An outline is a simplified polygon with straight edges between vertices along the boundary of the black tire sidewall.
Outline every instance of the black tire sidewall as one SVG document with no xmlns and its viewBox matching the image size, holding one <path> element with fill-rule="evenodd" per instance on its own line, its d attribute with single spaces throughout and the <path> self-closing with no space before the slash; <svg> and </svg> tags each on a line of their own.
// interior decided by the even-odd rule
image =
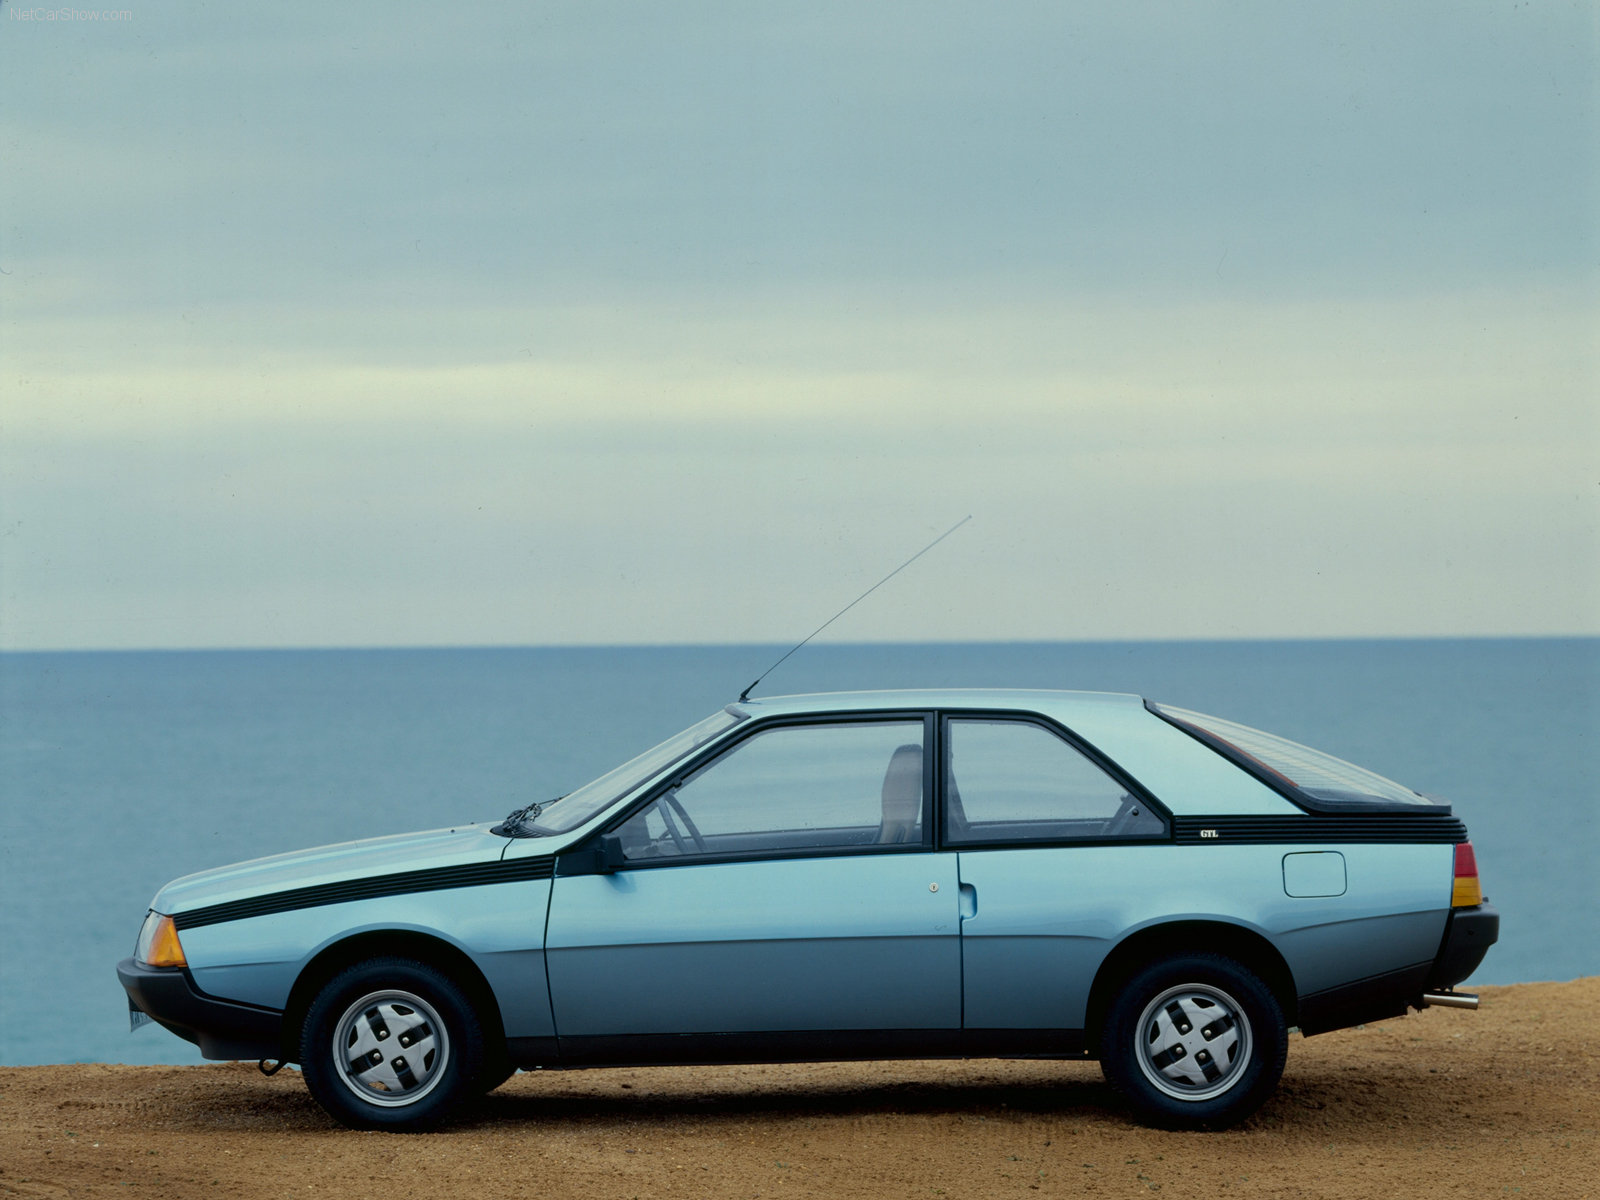
<svg viewBox="0 0 1600 1200">
<path fill-rule="evenodd" d="M 1147 1123 L 1169 1129 L 1218 1129 L 1237 1123 L 1255 1112 L 1275 1090 L 1282 1073 L 1287 1050 L 1287 1028 L 1282 1008 L 1269 987 L 1251 970 L 1227 956 L 1203 953 L 1162 960 L 1142 968 L 1125 983 L 1111 1007 L 1101 1037 L 1102 1072 Z M 1221 1095 L 1198 1101 L 1181 1100 L 1160 1091 L 1145 1076 L 1137 1060 L 1138 1023 L 1145 1007 L 1167 989 L 1195 984 L 1218 988 L 1236 1001 L 1251 1025 L 1251 1057 L 1236 1083 Z"/>
<path fill-rule="evenodd" d="M 463 990 L 446 974 L 427 963 L 398 957 L 379 957 L 350 965 L 327 982 L 311 1005 L 303 1026 L 300 1063 L 307 1087 L 320 1105 L 341 1123 L 355 1128 L 409 1131 L 433 1127 L 470 1094 L 484 1064 L 484 1040 L 478 1016 Z M 446 1027 L 448 1050 L 438 1083 L 415 1103 L 395 1108 L 366 1103 L 341 1080 L 332 1058 L 335 1027 L 352 1003 L 367 993 L 389 989 L 412 993 L 432 1007 Z"/>
<path fill-rule="evenodd" d="M 517 1069 L 504 1055 L 486 1059 L 471 1090 L 480 1095 L 486 1095 L 502 1085 L 516 1073 Z"/>
</svg>

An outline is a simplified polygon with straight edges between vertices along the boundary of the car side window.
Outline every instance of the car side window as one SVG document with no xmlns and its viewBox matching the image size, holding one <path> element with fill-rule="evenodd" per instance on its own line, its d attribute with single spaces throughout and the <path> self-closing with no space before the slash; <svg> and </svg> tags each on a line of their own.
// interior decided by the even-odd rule
<svg viewBox="0 0 1600 1200">
<path fill-rule="evenodd" d="M 1005 843 L 1161 836 L 1166 822 L 1139 798 L 1054 731 L 1028 721 L 951 718 L 946 725 L 946 837 L 951 844 Z"/>
<path fill-rule="evenodd" d="M 635 862 L 695 855 L 724 855 L 921 845 L 924 838 L 924 723 L 917 719 L 780 726 L 754 733 L 631 817 L 618 831 L 626 860 Z"/>
</svg>

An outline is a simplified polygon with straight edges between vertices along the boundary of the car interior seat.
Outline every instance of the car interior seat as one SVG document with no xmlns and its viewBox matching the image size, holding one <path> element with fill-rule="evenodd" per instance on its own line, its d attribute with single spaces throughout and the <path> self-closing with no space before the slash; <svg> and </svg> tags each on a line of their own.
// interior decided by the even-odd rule
<svg viewBox="0 0 1600 1200">
<path fill-rule="evenodd" d="M 882 819 L 878 839 L 878 844 L 902 844 L 921 840 L 920 822 L 922 811 L 922 747 L 916 743 L 899 746 L 893 753 L 885 775 L 882 790 Z"/>
</svg>

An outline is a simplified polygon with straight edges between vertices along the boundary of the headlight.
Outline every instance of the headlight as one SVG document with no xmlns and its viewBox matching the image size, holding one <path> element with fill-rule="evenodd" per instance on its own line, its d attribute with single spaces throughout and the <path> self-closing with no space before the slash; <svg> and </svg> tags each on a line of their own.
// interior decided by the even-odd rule
<svg viewBox="0 0 1600 1200">
<path fill-rule="evenodd" d="M 142 925 L 135 949 L 135 959 L 142 964 L 154 967 L 186 967 L 186 959 L 172 917 L 151 910 Z"/>
</svg>

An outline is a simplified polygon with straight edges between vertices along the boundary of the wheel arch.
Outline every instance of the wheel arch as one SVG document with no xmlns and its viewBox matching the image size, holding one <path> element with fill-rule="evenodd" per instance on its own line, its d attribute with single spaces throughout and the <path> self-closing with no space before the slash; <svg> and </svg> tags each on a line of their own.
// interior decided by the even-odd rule
<svg viewBox="0 0 1600 1200">
<path fill-rule="evenodd" d="M 298 1062 L 304 1022 L 315 997 L 337 973 L 358 962 L 381 956 L 404 957 L 425 963 L 447 973 L 466 993 L 481 1021 L 486 1046 L 503 1052 L 505 1041 L 503 1020 L 495 994 L 477 964 L 459 947 L 442 938 L 413 930 L 370 930 L 346 937 L 323 948 L 304 966 L 292 988 L 284 1013 L 280 1048 L 285 1061 Z"/>
<path fill-rule="evenodd" d="M 1085 1034 L 1088 1052 L 1098 1057 L 1100 1036 L 1110 1006 L 1123 985 L 1144 966 L 1165 957 L 1205 950 L 1226 955 L 1255 972 L 1271 991 L 1281 1007 L 1287 1024 L 1293 1027 L 1298 1022 L 1297 993 L 1292 974 L 1280 951 L 1263 935 L 1255 930 L 1223 921 L 1196 919 L 1157 924 L 1134 932 L 1117 945 L 1102 962 L 1091 987 L 1085 1017 Z"/>
</svg>

